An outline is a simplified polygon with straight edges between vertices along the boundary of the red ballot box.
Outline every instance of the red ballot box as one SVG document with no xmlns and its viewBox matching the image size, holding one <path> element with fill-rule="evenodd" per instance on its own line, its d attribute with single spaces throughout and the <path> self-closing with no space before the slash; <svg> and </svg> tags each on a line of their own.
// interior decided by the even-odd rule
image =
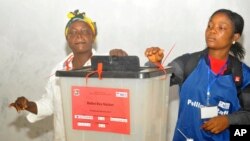
<svg viewBox="0 0 250 141">
<path fill-rule="evenodd" d="M 109 71 L 102 73 L 102 79 L 98 79 L 98 75 L 95 74 L 90 77 L 86 78 L 90 72 L 90 68 L 85 68 L 81 70 L 67 71 L 58 71 L 56 72 L 61 90 L 62 101 L 64 121 L 66 137 L 66 141 L 147 141 L 167 141 L 167 120 L 168 104 L 169 82 L 171 68 L 167 68 L 163 71 L 155 68 L 140 68 L 140 71 L 134 72 L 121 72 L 117 71 L 113 72 Z"/>
</svg>

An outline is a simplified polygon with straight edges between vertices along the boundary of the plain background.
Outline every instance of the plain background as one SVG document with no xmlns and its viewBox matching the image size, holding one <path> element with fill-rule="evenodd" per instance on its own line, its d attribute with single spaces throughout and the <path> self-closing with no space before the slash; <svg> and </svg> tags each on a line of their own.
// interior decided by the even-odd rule
<svg viewBox="0 0 250 141">
<path fill-rule="evenodd" d="M 7 141 L 15 141 L 19 140 L 28 141 L 51 141 L 53 128 L 51 117 L 33 124 L 28 123 L 25 117 L 25 112 L 18 113 L 13 109 L 8 108 L 8 104 L 13 101 L 19 96 L 25 96 L 33 100 L 39 99 L 45 91 L 44 87 L 50 74 L 51 69 L 70 52 L 65 41 L 64 30 L 66 24 L 68 20 L 66 16 L 68 12 L 77 9 L 83 11 L 97 23 L 98 33 L 96 44 L 97 51 L 101 53 L 106 53 L 113 48 L 121 48 L 127 51 L 131 55 L 136 55 L 140 57 L 141 65 L 145 63 L 144 51 L 148 47 L 155 46 L 159 46 L 168 52 L 175 43 L 175 48 L 166 60 L 167 63 L 174 58 L 184 53 L 197 51 L 205 48 L 204 32 L 210 15 L 216 10 L 222 8 L 230 9 L 242 15 L 245 20 L 245 27 L 241 42 L 248 53 L 244 61 L 250 66 L 249 45 L 250 47 L 250 17 L 249 12 L 250 0 L 80 0 L 39 0 L 0 0 L 0 75 L 0 140 Z M 178 106 L 178 96 L 176 92 L 176 88 L 172 88 L 170 92 L 169 133 L 169 140 L 171 140 L 173 129 L 175 125 L 176 117 Z"/>
</svg>

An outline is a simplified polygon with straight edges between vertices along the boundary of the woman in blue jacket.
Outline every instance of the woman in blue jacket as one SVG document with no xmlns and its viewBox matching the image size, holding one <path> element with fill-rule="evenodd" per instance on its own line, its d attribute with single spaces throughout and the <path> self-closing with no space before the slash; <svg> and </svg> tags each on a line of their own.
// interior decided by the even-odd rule
<svg viewBox="0 0 250 141">
<path fill-rule="evenodd" d="M 208 24 L 205 34 L 207 48 L 201 52 L 183 55 L 177 58 L 170 63 L 173 68 L 173 74 L 171 78 L 171 85 L 178 84 L 180 85 L 180 90 L 179 95 L 180 99 L 178 117 L 175 131 L 173 141 L 184 141 L 188 139 L 199 141 L 229 141 L 229 126 L 235 124 L 250 124 L 250 113 L 248 108 L 244 107 L 244 103 L 240 102 L 235 84 L 235 81 L 242 81 L 240 88 L 243 89 L 250 85 L 250 68 L 245 64 L 241 62 L 242 73 L 242 77 L 233 76 L 232 71 L 235 61 L 238 62 L 244 58 L 245 52 L 243 48 L 238 41 L 242 34 L 244 23 L 243 18 L 238 14 L 226 9 L 221 9 L 214 12 L 210 18 Z M 146 50 L 145 54 L 148 58 L 150 62 L 156 63 L 161 61 L 163 57 L 163 53 L 159 47 L 151 47 Z M 188 59 L 193 57 L 195 54 L 199 54 L 199 56 L 197 64 L 187 77 L 185 75 L 185 68 Z"/>
</svg>

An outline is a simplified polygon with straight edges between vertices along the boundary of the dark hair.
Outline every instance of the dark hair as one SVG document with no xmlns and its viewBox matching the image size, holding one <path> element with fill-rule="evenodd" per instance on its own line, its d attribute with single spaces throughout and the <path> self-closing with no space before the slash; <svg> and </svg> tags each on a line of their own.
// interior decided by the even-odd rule
<svg viewBox="0 0 250 141">
<path fill-rule="evenodd" d="M 216 11 L 212 14 L 211 18 L 215 15 L 219 13 L 222 13 L 226 15 L 231 21 L 233 25 L 234 29 L 233 28 L 234 34 L 235 34 L 239 33 L 238 34 L 242 35 L 243 30 L 244 26 L 244 20 L 240 14 L 239 16 L 239 14 L 227 9 L 220 9 Z M 245 50 L 243 46 L 238 42 L 237 41 L 234 45 L 233 43 L 230 49 L 230 52 L 237 58 L 241 60 L 244 59 L 245 54 Z"/>
</svg>

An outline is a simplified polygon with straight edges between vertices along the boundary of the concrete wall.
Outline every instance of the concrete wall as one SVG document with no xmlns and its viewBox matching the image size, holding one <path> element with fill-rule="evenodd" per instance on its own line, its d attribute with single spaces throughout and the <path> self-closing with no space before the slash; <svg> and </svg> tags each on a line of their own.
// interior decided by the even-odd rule
<svg viewBox="0 0 250 141">
<path fill-rule="evenodd" d="M 107 52 L 113 48 L 122 48 L 132 55 L 137 55 L 140 57 L 142 66 L 146 59 L 144 56 L 144 51 L 147 47 L 154 46 L 159 46 L 163 48 L 167 51 L 175 44 L 176 46 L 165 63 L 186 52 L 193 52 L 205 48 L 204 32 L 207 25 L 208 19 L 213 12 L 220 8 L 228 8 L 237 12 L 243 16 L 245 20 L 245 27 L 242 42 L 249 54 L 250 50 L 250 26 L 249 28 L 250 19 L 249 10 L 250 0 L 206 0 L 134 0 L 70 0 L 66 1 L 58 0 L 44 0 L 40 1 L 30 0 L 0 0 L 0 12 L 1 16 L 0 25 L 0 82 L 0 140 L 5 141 L 15 141 L 19 140 L 28 141 L 51 141 L 53 128 L 52 123 L 52 117 L 43 120 L 33 124 L 28 123 L 25 117 L 25 111 L 17 114 L 15 110 L 8 108 L 8 104 L 13 101 L 19 96 L 25 96 L 33 100 L 39 99 L 41 95 L 45 92 L 44 87 L 51 71 L 52 67 L 69 53 L 64 36 L 64 29 L 68 20 L 66 16 L 68 12 L 77 9 L 85 11 L 87 15 L 97 22 L 98 31 L 97 44 L 96 44 L 98 52 Z M 171 138 L 175 123 L 178 105 L 178 97 L 176 93 L 176 89 L 172 89 L 170 95 L 170 114 L 169 128 L 171 129 L 169 133 Z M 250 66 L 250 55 L 245 57 L 245 62 Z"/>
</svg>

